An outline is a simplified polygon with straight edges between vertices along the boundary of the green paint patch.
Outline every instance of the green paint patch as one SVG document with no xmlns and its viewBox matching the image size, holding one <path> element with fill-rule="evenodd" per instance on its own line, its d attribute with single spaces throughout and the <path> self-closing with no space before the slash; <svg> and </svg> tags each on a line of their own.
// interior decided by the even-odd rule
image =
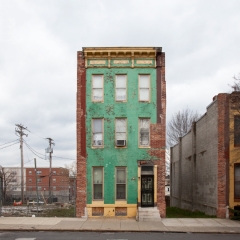
<svg viewBox="0 0 240 240">
<path fill-rule="evenodd" d="M 196 211 L 191 211 L 183 209 L 182 209 L 175 207 L 167 207 L 166 210 L 166 217 L 169 218 L 216 218 L 216 216 L 208 215 L 207 216 L 204 212 Z"/>
</svg>

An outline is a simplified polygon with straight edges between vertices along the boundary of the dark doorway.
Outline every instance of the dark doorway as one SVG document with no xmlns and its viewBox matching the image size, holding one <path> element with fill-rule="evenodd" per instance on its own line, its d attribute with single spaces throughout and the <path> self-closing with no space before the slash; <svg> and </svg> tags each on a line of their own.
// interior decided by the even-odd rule
<svg viewBox="0 0 240 240">
<path fill-rule="evenodd" d="M 153 175 L 142 175 L 141 178 L 141 207 L 153 207 L 154 205 L 154 192 Z"/>
</svg>

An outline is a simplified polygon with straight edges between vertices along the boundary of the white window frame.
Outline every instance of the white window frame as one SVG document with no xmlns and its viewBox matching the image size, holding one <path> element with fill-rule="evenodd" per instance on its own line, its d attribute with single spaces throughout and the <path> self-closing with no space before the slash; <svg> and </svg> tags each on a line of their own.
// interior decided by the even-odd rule
<svg viewBox="0 0 240 240">
<path fill-rule="evenodd" d="M 104 186 L 103 188 L 104 184 L 103 186 L 104 180 L 104 171 L 103 167 L 99 166 L 94 166 L 92 169 L 92 198 L 94 201 L 97 200 L 103 200 L 104 198 L 104 190 L 103 192 Z M 101 169 L 102 178 L 102 182 L 96 182 L 94 176 L 94 170 L 97 169 Z M 102 194 L 101 198 L 95 198 L 95 194 L 94 189 L 95 189 L 95 185 L 101 185 L 101 196 Z"/>
<path fill-rule="evenodd" d="M 36 171 L 37 175 L 38 175 L 42 174 L 42 171 L 40 170 L 38 170 Z"/>
<path fill-rule="evenodd" d="M 38 186 L 38 190 L 42 190 L 42 187 L 40 186 Z"/>
<path fill-rule="evenodd" d="M 127 174 L 126 167 L 116 167 L 116 179 L 115 177 L 116 183 L 115 190 L 116 192 L 115 197 L 117 201 L 125 201 L 127 198 Z M 125 182 L 118 182 L 118 170 L 124 170 L 125 172 Z M 123 186 L 124 184 L 125 190 L 125 194 L 124 192 L 125 197 L 122 197 L 124 198 L 118 196 L 118 188 L 119 186 Z"/>
<path fill-rule="evenodd" d="M 54 178 L 53 177 L 53 182 L 56 183 L 56 179 Z"/>
<path fill-rule="evenodd" d="M 32 171 L 29 171 L 29 175 L 32 175 Z"/>
<path fill-rule="evenodd" d="M 115 101 L 118 102 L 126 102 L 127 100 L 127 75 L 125 74 L 119 74 L 115 75 Z M 120 80 L 120 77 L 125 77 L 125 86 L 123 87 L 119 87 L 117 86 L 118 76 Z M 118 100 L 118 96 L 121 96 L 117 94 L 119 90 L 121 91 L 125 91 L 125 98 L 119 99 Z"/>
<path fill-rule="evenodd" d="M 126 143 L 127 139 L 127 118 L 115 118 L 115 144 L 118 148 L 117 144 L 117 140 L 125 140 Z M 119 130 L 118 132 L 117 126 L 117 122 L 119 121 L 125 121 L 125 131 L 121 131 Z M 123 136 L 118 136 L 121 135 Z M 124 136 L 125 134 L 125 138 Z M 126 145 L 125 146 L 126 148 Z"/>
<path fill-rule="evenodd" d="M 92 95 L 92 102 L 103 102 L 104 100 L 104 75 L 102 74 L 96 74 L 92 75 L 92 87 L 91 91 Z M 97 76 L 99 77 L 100 75 L 102 78 L 102 86 L 100 87 L 94 87 L 94 77 Z M 101 97 L 100 95 L 101 99 L 94 99 L 98 96 L 94 96 L 94 91 L 96 90 L 102 90 L 102 94 Z"/>
<path fill-rule="evenodd" d="M 102 148 L 104 145 L 104 119 L 102 118 L 93 118 L 92 121 L 92 147 L 94 147 L 94 148 L 98 147 Z M 101 120 L 102 124 L 101 125 L 102 127 L 101 132 L 98 132 L 94 130 L 94 121 L 97 120 Z M 101 140 L 96 139 L 96 136 L 94 136 L 98 134 L 101 134 L 102 135 L 102 139 Z"/>
<path fill-rule="evenodd" d="M 139 74 L 138 79 L 138 96 L 139 102 L 150 102 L 150 74 Z M 140 82 L 141 76 L 145 76 L 144 77 L 148 76 L 148 86 L 146 87 L 140 86 L 141 84 Z M 148 99 L 145 99 L 143 98 L 141 90 L 148 90 Z"/>
<path fill-rule="evenodd" d="M 138 123 L 139 128 L 138 126 L 139 132 L 138 130 L 139 134 L 139 147 L 150 147 L 150 118 L 139 118 L 139 125 Z M 143 139 L 142 141 L 143 135 L 144 133 L 146 137 L 147 133 L 148 135 L 148 144 L 143 144 Z M 148 121 L 148 126 L 144 127 L 146 128 L 142 127 L 143 121 L 147 121 L 146 120 Z"/>
<path fill-rule="evenodd" d="M 37 178 L 37 182 L 40 183 L 43 181 L 39 178 Z"/>
<path fill-rule="evenodd" d="M 53 191 L 56 191 L 56 186 L 53 186 Z"/>
</svg>

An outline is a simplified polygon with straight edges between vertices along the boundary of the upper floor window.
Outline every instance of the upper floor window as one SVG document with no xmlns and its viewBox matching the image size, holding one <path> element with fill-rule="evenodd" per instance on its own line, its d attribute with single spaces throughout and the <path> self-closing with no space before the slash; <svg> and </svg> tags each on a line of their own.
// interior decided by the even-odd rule
<svg viewBox="0 0 240 240">
<path fill-rule="evenodd" d="M 39 175 L 42 174 L 42 171 L 39 170 L 35 172 Z"/>
<path fill-rule="evenodd" d="M 139 75 L 139 80 L 138 84 L 139 88 L 139 101 L 146 101 L 146 102 L 150 101 L 150 75 Z"/>
<path fill-rule="evenodd" d="M 103 75 L 92 75 L 92 101 L 97 102 L 102 102 L 103 100 Z"/>
<path fill-rule="evenodd" d="M 126 101 L 127 99 L 126 95 L 127 91 L 127 75 L 116 75 L 115 84 L 115 100 L 118 101 Z"/>
<path fill-rule="evenodd" d="M 236 147 L 240 147 L 240 115 L 235 115 L 234 118 L 234 146 Z"/>
<path fill-rule="evenodd" d="M 127 125 L 126 127 L 127 123 L 126 118 L 117 118 L 115 122 L 115 132 L 116 142 L 116 146 L 121 147 L 126 146 Z"/>
<path fill-rule="evenodd" d="M 56 174 L 56 171 L 54 169 L 53 174 Z"/>
<path fill-rule="evenodd" d="M 150 146 L 150 119 L 140 118 L 139 121 L 139 146 L 142 147 L 146 147 Z"/>
<path fill-rule="evenodd" d="M 103 119 L 92 119 L 92 146 L 96 147 L 103 146 Z"/>
<path fill-rule="evenodd" d="M 32 173 L 32 171 L 29 171 L 29 175 L 33 174 Z"/>
</svg>

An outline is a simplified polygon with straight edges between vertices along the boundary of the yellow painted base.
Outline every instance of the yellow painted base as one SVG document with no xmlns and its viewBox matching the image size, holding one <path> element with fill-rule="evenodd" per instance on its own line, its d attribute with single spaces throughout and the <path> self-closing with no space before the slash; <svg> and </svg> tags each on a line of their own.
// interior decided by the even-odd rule
<svg viewBox="0 0 240 240">
<path fill-rule="evenodd" d="M 121 202 L 114 204 L 105 204 L 101 201 L 102 202 L 93 202 L 93 204 L 87 204 L 87 209 L 88 217 L 99 217 L 97 216 L 93 216 L 93 208 L 102 208 L 104 209 L 103 214 L 104 217 L 116 217 L 115 212 L 116 214 L 116 208 L 127 208 L 127 212 L 126 216 L 119 216 L 122 217 L 136 217 L 137 211 L 137 204 L 128 204 L 125 202 Z"/>
</svg>

